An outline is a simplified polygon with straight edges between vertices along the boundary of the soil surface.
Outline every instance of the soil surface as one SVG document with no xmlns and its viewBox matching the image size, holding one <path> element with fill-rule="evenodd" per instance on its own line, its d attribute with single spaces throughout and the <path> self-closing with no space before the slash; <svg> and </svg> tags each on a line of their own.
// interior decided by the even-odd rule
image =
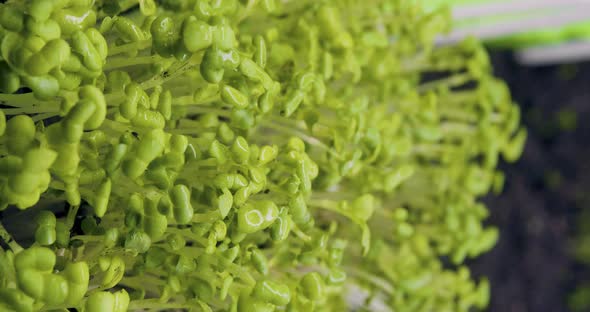
<svg viewBox="0 0 590 312">
<path fill-rule="evenodd" d="M 490 252 L 474 261 L 471 266 L 475 274 L 489 276 L 492 287 L 492 297 L 489 311 L 500 312 L 553 312 L 568 311 L 567 298 L 578 283 L 588 280 L 590 269 L 575 262 L 571 254 L 572 238 L 577 229 L 581 209 L 590 210 L 590 147 L 587 143 L 590 135 L 590 88 L 590 63 L 557 66 L 529 67 L 518 66 L 509 53 L 495 53 L 492 57 L 496 74 L 508 82 L 514 99 L 522 107 L 522 121 L 529 131 L 529 137 L 523 156 L 517 163 L 501 165 L 506 173 L 507 182 L 503 194 L 485 199 L 491 211 L 489 222 L 500 228 L 501 237 L 496 247 Z"/>
</svg>

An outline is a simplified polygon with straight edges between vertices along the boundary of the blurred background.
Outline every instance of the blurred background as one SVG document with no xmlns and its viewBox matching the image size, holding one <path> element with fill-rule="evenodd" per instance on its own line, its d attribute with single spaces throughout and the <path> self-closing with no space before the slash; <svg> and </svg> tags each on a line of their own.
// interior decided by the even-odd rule
<svg viewBox="0 0 590 312">
<path fill-rule="evenodd" d="M 514 100 L 521 106 L 523 124 L 530 132 L 523 156 L 516 164 L 502 165 L 507 177 L 504 190 L 501 194 L 485 198 L 491 213 L 489 223 L 500 228 L 501 238 L 493 250 L 470 263 L 474 274 L 489 276 L 492 287 L 492 297 L 489 311 L 499 312 L 552 311 L 590 311 L 590 143 L 590 68 L 590 1 L 584 0 L 449 0 L 445 1 L 427 0 L 432 9 L 448 4 L 454 21 L 454 29 L 449 35 L 439 38 L 440 45 L 455 42 L 466 36 L 475 36 L 485 41 L 489 49 L 495 73 L 509 84 Z"/>
<path fill-rule="evenodd" d="M 529 67 L 518 64 L 511 52 L 492 52 L 495 73 L 508 82 L 515 100 L 522 107 L 522 123 L 530 130 L 524 154 L 515 165 L 503 165 L 507 180 L 503 194 L 485 199 L 492 214 L 488 222 L 499 227 L 501 235 L 499 242 L 494 249 L 471 264 L 475 274 L 489 276 L 492 287 L 492 300 L 489 311 L 590 311 L 590 293 L 584 284 L 590 280 L 590 241 L 586 236 L 590 229 L 590 147 L 587 143 L 590 136 L 590 123 L 585 122 L 590 116 L 590 62 Z"/>
</svg>

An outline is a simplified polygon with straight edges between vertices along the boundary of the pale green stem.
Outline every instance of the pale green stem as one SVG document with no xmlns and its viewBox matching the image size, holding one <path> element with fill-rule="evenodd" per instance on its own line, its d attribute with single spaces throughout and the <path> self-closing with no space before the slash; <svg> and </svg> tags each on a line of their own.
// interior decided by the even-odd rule
<svg viewBox="0 0 590 312">
<path fill-rule="evenodd" d="M 54 113 L 59 111 L 59 105 L 51 105 L 55 103 L 47 103 L 40 106 L 34 106 L 14 108 L 3 108 L 2 111 L 7 115 L 32 114 L 45 113 Z"/>
<path fill-rule="evenodd" d="M 188 61 L 180 63 L 176 66 L 173 66 L 168 69 L 169 75 L 165 77 L 157 76 L 140 84 L 141 87 L 145 90 L 147 90 L 163 84 L 168 81 L 173 79 L 198 66 L 200 64 L 193 64 Z"/>
<path fill-rule="evenodd" d="M 243 12 L 237 19 L 238 24 L 249 16 L 250 16 L 253 9 L 256 4 L 257 1 L 255 0 L 248 0 L 246 7 L 243 11 Z"/>
<path fill-rule="evenodd" d="M 158 284 L 152 283 L 148 280 L 146 275 L 143 276 L 129 277 L 123 277 L 118 284 L 120 285 L 129 287 L 135 289 L 140 289 L 153 293 L 158 293 L 160 285 L 165 284 L 165 282 L 155 278 L 153 282 L 158 281 Z"/>
<path fill-rule="evenodd" d="M 209 244 L 206 238 L 193 234 L 192 232 L 179 229 L 171 227 L 170 226 L 167 230 L 167 231 L 172 234 L 178 234 L 196 242 L 205 247 Z"/>
<path fill-rule="evenodd" d="M 145 299 L 141 300 L 134 300 L 130 302 L 128 308 L 130 311 L 146 309 L 168 310 L 179 309 L 187 309 L 191 308 L 191 305 L 187 304 L 170 302 L 172 303 L 163 303 L 156 299 Z"/>
<path fill-rule="evenodd" d="M 392 284 L 388 281 L 380 277 L 358 269 L 358 268 L 350 267 L 346 267 L 346 271 L 359 278 L 369 282 L 376 286 L 378 286 L 380 290 L 384 291 L 387 295 L 394 295 L 394 288 Z"/>
<path fill-rule="evenodd" d="M 217 108 L 199 106 L 195 105 L 196 106 L 189 106 L 186 108 L 186 112 L 190 114 L 216 114 L 216 115 L 228 118 L 231 116 L 231 111 Z"/>
<path fill-rule="evenodd" d="M 456 133 L 463 134 L 467 134 L 472 133 L 477 129 L 473 126 L 468 124 L 457 122 L 443 122 L 440 126 L 442 132 L 446 134 L 453 134 L 451 133 L 458 134 Z"/>
<path fill-rule="evenodd" d="M 0 223 L 0 239 L 1 239 L 10 247 L 12 251 L 16 254 L 22 251 L 23 249 L 12 237 L 8 231 L 5 228 L 1 222 Z"/>
<path fill-rule="evenodd" d="M 144 65 L 157 63 L 156 62 L 162 58 L 155 55 L 145 56 L 131 58 L 125 57 L 110 58 L 103 68 L 105 71 L 117 69 L 127 67 L 139 65 Z"/>
<path fill-rule="evenodd" d="M 313 192 L 311 196 L 312 200 L 325 200 L 332 201 L 345 200 L 349 200 L 354 199 L 349 196 L 352 194 L 340 188 L 338 190 L 333 192 L 323 191 Z"/>
<path fill-rule="evenodd" d="M 306 234 L 295 224 L 293 224 L 292 231 L 295 235 L 301 239 L 306 242 L 310 242 L 312 240 L 311 236 L 310 236 Z"/>
<path fill-rule="evenodd" d="M 146 40 L 130 43 L 112 47 L 109 47 L 108 55 L 110 56 L 133 51 L 142 50 L 151 46 L 151 40 L 147 39 L 149 40 Z"/>
<path fill-rule="evenodd" d="M 219 211 L 218 210 L 214 210 L 206 213 L 196 213 L 193 215 L 192 222 L 196 223 L 200 223 L 211 222 L 215 220 L 218 220 L 221 216 Z"/>
<path fill-rule="evenodd" d="M 275 130 L 290 135 L 298 137 L 307 143 L 313 146 L 317 147 L 326 151 L 339 160 L 343 160 L 342 156 L 320 140 L 312 136 L 308 135 L 297 129 L 290 127 L 278 124 L 276 122 L 268 121 L 262 121 L 261 126 Z"/>
<path fill-rule="evenodd" d="M 220 98 L 219 94 L 215 94 L 213 95 L 208 97 L 197 102 L 194 100 L 193 96 L 190 95 L 178 97 L 174 99 L 172 104 L 176 106 L 186 106 L 190 107 L 200 105 L 207 104 L 220 100 Z"/>
<path fill-rule="evenodd" d="M 0 93 L 0 103 L 9 106 L 23 108 L 27 108 L 35 106 L 40 107 L 45 106 L 52 101 L 42 101 L 35 98 L 33 93 L 17 94 L 4 94 Z"/>
<path fill-rule="evenodd" d="M 252 286 L 256 285 L 256 281 L 249 272 L 244 269 L 244 268 L 233 263 L 228 263 L 227 269 L 232 275 L 237 276 L 243 281 L 249 285 Z"/>
<path fill-rule="evenodd" d="M 79 240 L 85 242 L 100 242 L 104 240 L 104 238 L 103 236 L 93 235 L 79 235 L 71 237 L 71 240 Z"/>
<path fill-rule="evenodd" d="M 440 153 L 444 152 L 447 148 L 452 148 L 452 146 L 440 144 L 415 144 L 412 151 L 414 154 L 425 155 L 431 155 Z"/>
<path fill-rule="evenodd" d="M 117 132 L 124 133 L 129 130 L 130 130 L 130 125 L 126 125 L 122 123 L 114 121 L 107 119 L 106 118 L 101 126 L 101 128 L 105 128 L 116 131 Z"/>
<path fill-rule="evenodd" d="M 67 214 L 66 221 L 66 225 L 68 229 L 71 229 L 73 226 L 74 225 L 76 216 L 80 206 L 78 205 L 74 205 L 76 206 L 70 206 L 70 207 Z"/>
<path fill-rule="evenodd" d="M 469 73 L 461 73 L 444 78 L 424 83 L 419 86 L 418 87 L 419 92 L 423 93 L 440 87 L 455 87 L 460 86 L 464 84 L 473 79 L 472 75 Z"/>
</svg>

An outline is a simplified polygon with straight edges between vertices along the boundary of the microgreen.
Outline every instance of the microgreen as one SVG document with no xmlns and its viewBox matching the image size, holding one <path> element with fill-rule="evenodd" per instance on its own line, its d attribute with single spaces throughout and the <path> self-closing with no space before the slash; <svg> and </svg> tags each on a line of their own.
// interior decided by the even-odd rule
<svg viewBox="0 0 590 312">
<path fill-rule="evenodd" d="M 10 311 L 45 311 L 75 308 L 81 311 L 110 311 L 183 309 L 193 311 L 340 311 L 353 301 L 352 285 L 368 292 L 367 308 L 375 297 L 394 311 L 466 311 L 487 306 L 489 286 L 485 279 L 475 282 L 462 262 L 491 248 L 497 239 L 497 231 L 482 224 L 488 212 L 477 198 L 501 187 L 501 174 L 495 171 L 499 155 L 510 161 L 519 158 L 527 132 L 519 128 L 519 114 L 504 83 L 493 77 L 485 49 L 473 39 L 445 47 L 433 46 L 433 37 L 448 28 L 449 18 L 446 11 L 424 12 L 412 1 L 388 0 L 358 1 L 194 0 L 133 0 L 117 1 L 31 0 L 0 3 L 0 209 L 30 209 L 49 200 L 67 205 L 67 215 L 58 215 L 50 205 L 36 215 L 34 244 L 21 246 L 3 226 L 0 235 L 6 249 L 0 249 L 0 309 Z"/>
</svg>

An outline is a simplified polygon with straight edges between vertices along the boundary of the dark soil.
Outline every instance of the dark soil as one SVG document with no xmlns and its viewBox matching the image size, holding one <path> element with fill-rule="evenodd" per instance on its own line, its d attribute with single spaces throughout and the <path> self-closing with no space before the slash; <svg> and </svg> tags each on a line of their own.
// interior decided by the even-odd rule
<svg viewBox="0 0 590 312">
<path fill-rule="evenodd" d="M 492 297 L 489 311 L 508 312 L 555 312 L 568 311 L 567 298 L 577 283 L 589 280 L 588 268 L 575 263 L 571 254 L 571 248 L 579 213 L 583 208 L 590 209 L 590 145 L 586 144 L 590 135 L 590 91 L 590 63 L 561 66 L 531 67 L 519 66 L 508 53 L 497 53 L 492 57 L 496 74 L 507 81 L 512 91 L 514 100 L 521 105 L 523 122 L 529 131 L 529 138 L 522 158 L 515 164 L 503 165 L 507 180 L 504 192 L 500 195 L 486 200 L 491 211 L 490 223 L 499 227 L 501 232 L 499 243 L 492 251 L 473 262 L 472 267 L 476 275 L 485 275 L 489 277 L 492 285 Z"/>
</svg>

